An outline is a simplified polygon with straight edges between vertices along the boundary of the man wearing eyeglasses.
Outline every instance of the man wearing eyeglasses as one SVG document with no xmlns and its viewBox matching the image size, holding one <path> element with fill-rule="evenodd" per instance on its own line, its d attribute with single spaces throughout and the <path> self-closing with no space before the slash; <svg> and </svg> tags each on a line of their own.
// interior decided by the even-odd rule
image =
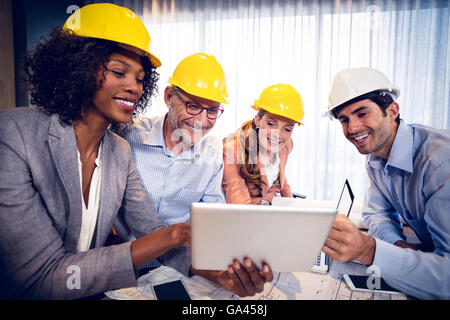
<svg viewBox="0 0 450 320">
<path fill-rule="evenodd" d="M 190 220 L 190 203 L 195 202 L 225 202 L 222 186 L 223 169 L 222 144 L 219 139 L 211 135 L 207 135 L 223 112 L 222 103 L 227 103 L 226 79 L 222 68 L 213 55 L 198 53 L 187 57 L 178 64 L 164 91 L 164 101 L 169 111 L 164 115 L 151 118 L 141 117 L 135 118 L 132 126 L 122 135 L 130 143 L 133 159 L 143 183 L 149 194 L 150 199 L 167 224 L 181 223 Z M 115 231 L 121 236 L 128 239 L 126 226 L 119 217 L 115 224 Z"/>
<path fill-rule="evenodd" d="M 169 112 L 162 116 L 151 118 L 137 118 L 131 127 L 119 133 L 130 142 L 133 159 L 143 183 L 149 194 L 150 199 L 166 223 L 173 224 L 190 220 L 190 203 L 195 202 L 226 202 L 222 190 L 223 167 L 222 144 L 221 140 L 207 134 L 213 127 L 223 111 L 222 103 L 227 103 L 226 79 L 222 68 L 213 55 L 198 53 L 181 60 L 169 81 L 170 85 L 164 89 L 164 100 Z M 201 276 L 240 296 L 251 296 L 263 290 L 264 282 L 272 282 L 273 276 L 269 266 L 264 265 L 260 272 L 249 258 L 242 261 L 231 261 L 228 270 L 217 271 L 199 270 L 191 268 L 190 272 Z M 129 232 L 123 217 L 120 212 L 114 223 L 114 231 L 123 240 L 130 240 L 134 237 Z M 160 265 L 158 261 L 154 260 L 138 271 L 141 274 Z"/>
</svg>

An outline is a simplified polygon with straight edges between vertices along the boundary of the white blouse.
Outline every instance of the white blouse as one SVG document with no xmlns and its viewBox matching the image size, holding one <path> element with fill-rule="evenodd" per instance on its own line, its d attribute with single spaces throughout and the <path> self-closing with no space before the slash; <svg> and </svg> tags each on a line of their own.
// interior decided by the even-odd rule
<svg viewBox="0 0 450 320">
<path fill-rule="evenodd" d="M 275 155 L 275 159 L 273 160 L 272 161 L 262 155 L 260 155 L 260 160 L 264 166 L 265 167 L 260 169 L 267 176 L 268 184 L 269 189 L 278 179 L 279 177 L 279 171 L 280 159 L 277 152 Z"/>
<path fill-rule="evenodd" d="M 101 178 L 101 165 L 102 143 L 101 141 L 99 148 L 98 156 L 95 161 L 96 166 L 93 173 L 89 193 L 89 203 L 87 208 L 81 191 L 82 213 L 82 223 L 80 235 L 77 246 L 77 252 L 89 251 L 96 226 L 100 200 Z M 82 164 L 79 151 L 77 149 L 78 157 L 78 162 L 80 182 L 80 190 L 82 190 Z"/>
</svg>

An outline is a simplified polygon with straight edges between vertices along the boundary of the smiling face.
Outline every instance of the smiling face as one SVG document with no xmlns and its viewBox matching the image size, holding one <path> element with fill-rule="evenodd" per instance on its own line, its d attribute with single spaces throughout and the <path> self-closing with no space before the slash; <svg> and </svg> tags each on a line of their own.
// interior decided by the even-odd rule
<svg viewBox="0 0 450 320">
<path fill-rule="evenodd" d="M 95 115 L 101 118 L 107 123 L 114 121 L 122 123 L 130 122 L 132 120 L 133 112 L 137 104 L 143 93 L 143 81 L 145 73 L 141 63 L 141 57 L 134 52 L 123 49 L 118 52 L 111 55 L 109 60 L 106 64 L 106 70 L 99 72 L 98 79 L 102 81 L 101 86 L 94 95 L 93 102 L 93 107 L 86 111 L 91 115 Z"/>
<path fill-rule="evenodd" d="M 378 105 L 369 99 L 365 99 L 346 106 L 339 111 L 337 117 L 341 123 L 345 137 L 354 144 L 360 153 L 365 154 L 373 153 L 381 158 L 388 159 L 391 147 L 393 143 L 398 125 L 395 121 L 399 111 L 398 104 L 394 102 L 387 107 L 385 115 Z"/>
<path fill-rule="evenodd" d="M 216 110 L 220 108 L 220 103 L 218 102 L 191 95 L 179 89 L 170 86 L 165 89 L 164 97 L 166 104 L 169 109 L 168 115 L 165 123 L 164 138 L 167 147 L 171 150 L 181 142 L 185 146 L 194 144 L 201 140 L 203 136 L 207 134 L 214 126 L 217 119 L 211 119 L 207 117 L 207 111 L 203 109 L 200 114 L 194 115 L 187 112 L 186 104 L 191 104 L 195 106 L 206 108 L 210 110 Z"/>
<path fill-rule="evenodd" d="M 284 117 L 267 112 L 260 113 L 255 116 L 254 121 L 255 125 L 259 128 L 258 137 L 260 152 L 264 152 L 268 155 L 278 153 L 278 151 L 290 141 L 294 127 L 295 127 L 296 123 L 295 121 Z"/>
</svg>

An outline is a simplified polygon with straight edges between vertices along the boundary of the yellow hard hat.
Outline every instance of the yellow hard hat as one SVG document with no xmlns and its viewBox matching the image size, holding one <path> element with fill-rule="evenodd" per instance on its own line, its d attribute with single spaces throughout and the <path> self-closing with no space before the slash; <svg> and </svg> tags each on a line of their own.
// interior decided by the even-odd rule
<svg viewBox="0 0 450 320">
<path fill-rule="evenodd" d="M 223 103 L 228 103 L 228 95 L 226 87 L 226 79 L 225 74 L 221 66 L 213 55 L 202 53 L 196 53 L 185 58 L 179 63 L 169 81 L 169 83 L 180 88 L 184 91 L 192 95 L 218 102 Z"/>
<path fill-rule="evenodd" d="M 76 35 L 102 39 L 113 41 L 123 45 L 127 48 L 141 55 L 148 57 L 154 67 L 159 67 L 161 64 L 160 60 L 150 52 L 150 45 L 151 39 L 148 31 L 138 16 L 133 12 L 127 8 L 118 6 L 110 3 L 100 3 L 87 5 L 76 11 L 68 18 L 63 27 L 66 30 L 72 30 Z"/>
<path fill-rule="evenodd" d="M 258 101 L 257 99 L 252 107 L 256 110 L 262 109 L 274 114 L 288 118 L 295 121 L 300 124 L 304 124 L 300 121 L 304 118 L 304 109 L 302 100 L 300 94 L 292 86 L 284 84 L 275 84 L 277 85 L 272 85 L 263 90 Z"/>
</svg>

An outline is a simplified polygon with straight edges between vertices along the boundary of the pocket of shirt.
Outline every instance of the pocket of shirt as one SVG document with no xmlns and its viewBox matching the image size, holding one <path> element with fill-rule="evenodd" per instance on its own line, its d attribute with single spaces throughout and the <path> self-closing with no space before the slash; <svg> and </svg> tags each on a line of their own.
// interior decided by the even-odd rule
<svg viewBox="0 0 450 320">
<path fill-rule="evenodd" d="M 166 222 L 170 224 L 177 223 L 189 220 L 190 210 L 190 204 L 193 202 L 198 202 L 202 196 L 202 192 L 192 190 L 188 189 L 181 189 L 175 194 L 160 205 L 159 210 L 161 215 Z"/>
<path fill-rule="evenodd" d="M 190 205 L 193 202 L 197 202 L 201 200 L 203 193 L 204 192 L 192 190 L 191 189 L 183 188 L 178 194 L 175 198 L 175 201 L 180 202 L 178 203 Z"/>
</svg>

